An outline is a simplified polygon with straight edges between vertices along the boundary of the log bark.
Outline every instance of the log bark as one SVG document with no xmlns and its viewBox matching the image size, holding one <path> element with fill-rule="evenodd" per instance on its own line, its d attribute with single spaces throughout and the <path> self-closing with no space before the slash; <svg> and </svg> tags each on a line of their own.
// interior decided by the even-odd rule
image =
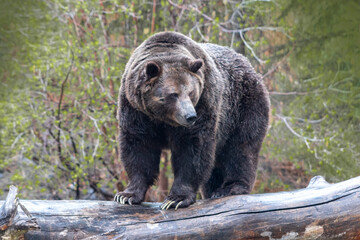
<svg viewBox="0 0 360 240">
<path fill-rule="evenodd" d="M 307 188 L 294 191 L 262 194 L 232 196 L 223 198 L 199 201 L 185 209 L 163 211 L 159 209 L 160 203 L 145 203 L 135 206 L 121 205 L 117 203 L 108 201 L 75 201 L 17 200 L 16 195 L 16 187 L 11 187 L 8 196 L 1 209 L 0 223 L 1 237 L 8 239 L 173 239 L 265 239 L 269 240 L 286 239 L 360 239 L 360 177 L 334 184 L 327 183 L 323 178 L 318 176 L 313 178 Z"/>
</svg>

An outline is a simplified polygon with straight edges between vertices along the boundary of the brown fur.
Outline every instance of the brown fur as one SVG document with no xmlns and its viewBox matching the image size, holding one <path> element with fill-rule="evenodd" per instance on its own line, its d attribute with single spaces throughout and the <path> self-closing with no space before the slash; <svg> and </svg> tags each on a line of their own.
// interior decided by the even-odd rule
<svg viewBox="0 0 360 240">
<path fill-rule="evenodd" d="M 204 197 L 216 197 L 251 192 L 255 179 L 258 154 L 268 126 L 269 98 L 265 87 L 246 58 L 230 49 L 212 44 L 198 44 L 182 34 L 169 32 L 153 35 L 136 49 L 127 64 L 123 75 L 119 98 L 120 156 L 130 179 L 129 187 L 123 192 L 117 194 L 116 199 L 125 198 L 124 202 L 139 203 L 143 201 L 147 188 L 153 184 L 158 175 L 161 149 L 170 148 L 172 152 L 172 165 L 175 179 L 167 200 L 173 201 L 172 208 L 181 202 L 180 207 L 186 207 L 195 201 L 196 193 L 200 187 Z"/>
</svg>

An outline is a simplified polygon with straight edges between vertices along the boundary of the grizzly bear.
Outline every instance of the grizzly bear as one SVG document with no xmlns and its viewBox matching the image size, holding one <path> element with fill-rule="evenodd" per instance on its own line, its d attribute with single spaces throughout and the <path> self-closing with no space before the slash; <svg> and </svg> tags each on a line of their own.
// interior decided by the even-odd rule
<svg viewBox="0 0 360 240">
<path fill-rule="evenodd" d="M 138 204 L 143 201 L 147 190 L 157 179 L 159 172 L 160 153 L 164 149 L 170 149 L 174 181 L 169 194 L 161 206 L 162 209 L 186 207 L 195 202 L 197 192 L 200 188 L 203 197 L 207 198 L 250 193 L 255 180 L 259 152 L 268 127 L 269 111 L 269 97 L 260 75 L 256 73 L 247 59 L 229 48 L 207 43 L 200 44 L 181 34 L 173 32 L 162 32 L 152 36 L 145 41 L 134 51 L 125 68 L 122 79 L 119 94 L 118 111 L 120 156 L 130 181 L 126 189 L 116 194 L 114 200 L 123 204 Z"/>
</svg>

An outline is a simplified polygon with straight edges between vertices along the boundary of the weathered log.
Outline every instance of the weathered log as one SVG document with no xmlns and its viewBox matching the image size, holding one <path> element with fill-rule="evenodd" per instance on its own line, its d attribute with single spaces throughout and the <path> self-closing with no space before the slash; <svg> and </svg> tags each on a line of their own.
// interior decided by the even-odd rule
<svg viewBox="0 0 360 240">
<path fill-rule="evenodd" d="M 74 201 L 16 200 L 16 187 L 11 187 L 8 197 L 1 210 L 0 223 L 1 235 L 13 239 L 23 238 L 28 239 L 90 239 L 360 239 L 360 177 L 355 178 L 335 184 L 329 184 L 321 177 L 314 177 L 307 188 L 289 192 L 284 192 L 234 196 L 210 200 L 199 201 L 195 204 L 185 209 L 163 211 L 159 209 L 160 203 L 145 203 L 137 206 L 121 205 L 115 202 L 97 201 Z"/>
</svg>

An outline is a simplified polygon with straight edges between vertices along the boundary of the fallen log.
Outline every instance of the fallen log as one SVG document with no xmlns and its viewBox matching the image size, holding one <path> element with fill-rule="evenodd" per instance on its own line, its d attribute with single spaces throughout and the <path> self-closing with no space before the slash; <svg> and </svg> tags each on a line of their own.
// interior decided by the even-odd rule
<svg viewBox="0 0 360 240">
<path fill-rule="evenodd" d="M 334 184 L 327 183 L 321 176 L 313 178 L 307 188 L 294 191 L 262 194 L 232 196 L 223 198 L 199 201 L 188 208 L 184 209 L 163 211 L 159 209 L 160 203 L 145 203 L 136 206 L 122 205 L 115 202 L 82 200 L 78 201 L 20 200 L 16 198 L 16 188 L 12 186 L 5 202 L 0 202 L 3 206 L 0 213 L 0 234 L 3 238 L 14 239 L 142 239 L 272 239 L 360 239 L 360 177 Z"/>
</svg>

